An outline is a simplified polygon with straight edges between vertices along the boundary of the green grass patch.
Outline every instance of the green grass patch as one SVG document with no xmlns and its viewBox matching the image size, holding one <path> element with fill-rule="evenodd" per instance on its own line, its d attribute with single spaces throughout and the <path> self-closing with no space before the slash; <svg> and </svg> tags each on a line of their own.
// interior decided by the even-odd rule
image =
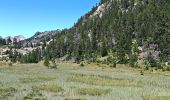
<svg viewBox="0 0 170 100">
<path fill-rule="evenodd" d="M 24 83 L 38 82 L 45 81 L 50 81 L 56 79 L 56 77 L 46 76 L 28 76 L 30 77 L 21 78 L 21 82 Z"/>
<path fill-rule="evenodd" d="M 89 84 L 96 85 L 100 85 L 115 86 L 128 86 L 135 85 L 135 81 L 131 79 L 124 79 L 114 78 L 106 76 L 92 75 L 77 74 L 75 75 L 71 76 L 73 77 L 68 78 L 68 81 L 75 82 L 79 82 Z"/>
<path fill-rule="evenodd" d="M 170 100 L 170 96 L 155 96 L 151 97 L 147 97 L 143 99 L 145 100 Z"/>
<path fill-rule="evenodd" d="M 1 99 L 11 96 L 13 96 L 14 93 L 18 91 L 14 88 L 12 87 L 8 87 L 10 88 L 0 88 L 0 99 L 3 98 Z"/>
<path fill-rule="evenodd" d="M 103 94 L 106 94 L 110 92 L 110 89 L 106 89 L 92 88 L 80 88 L 82 89 L 78 89 L 78 93 L 81 95 L 88 95 L 95 96 L 95 95 L 99 96 Z"/>
<path fill-rule="evenodd" d="M 53 92 L 57 93 L 58 92 L 64 91 L 65 90 L 61 87 L 55 84 L 45 84 L 41 85 L 35 86 L 32 87 L 33 91 L 42 91 Z"/>
<path fill-rule="evenodd" d="M 38 91 L 33 91 L 35 90 L 32 91 L 24 97 L 24 100 L 46 100 L 42 97 L 44 96 Z"/>
</svg>

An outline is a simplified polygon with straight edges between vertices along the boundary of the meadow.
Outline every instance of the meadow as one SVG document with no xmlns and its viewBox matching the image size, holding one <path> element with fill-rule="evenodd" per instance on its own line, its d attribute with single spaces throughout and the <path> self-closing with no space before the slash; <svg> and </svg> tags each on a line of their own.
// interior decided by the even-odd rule
<svg viewBox="0 0 170 100">
<path fill-rule="evenodd" d="M 77 64 L 63 63 L 58 63 L 58 69 L 50 69 L 45 67 L 41 64 L 15 64 L 9 67 L 10 66 L 0 65 L 0 100 L 170 100 L 170 72 L 157 72 L 155 71 L 151 72 L 147 71 L 143 73 L 145 74 L 141 76 L 140 69 L 133 69 L 125 66 L 121 66 L 121 65 L 116 68 L 110 68 L 106 66 L 102 67 L 98 67 L 98 66 L 94 64 L 86 65 L 83 67 Z"/>
</svg>

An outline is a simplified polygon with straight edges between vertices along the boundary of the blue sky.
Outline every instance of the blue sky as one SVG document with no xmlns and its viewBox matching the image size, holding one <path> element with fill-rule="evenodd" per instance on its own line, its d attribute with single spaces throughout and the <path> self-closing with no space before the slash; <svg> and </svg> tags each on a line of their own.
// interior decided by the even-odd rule
<svg viewBox="0 0 170 100">
<path fill-rule="evenodd" d="M 97 2 L 98 4 L 100 0 L 0 0 L 0 36 L 4 37 L 9 36 L 23 35 L 28 38 L 28 37 L 32 36 L 35 32 L 40 31 L 52 30 L 68 28 L 72 26 L 73 26 L 74 22 L 76 22 L 78 18 L 83 15 L 87 12 L 91 10 L 92 7 L 96 5 Z"/>
</svg>

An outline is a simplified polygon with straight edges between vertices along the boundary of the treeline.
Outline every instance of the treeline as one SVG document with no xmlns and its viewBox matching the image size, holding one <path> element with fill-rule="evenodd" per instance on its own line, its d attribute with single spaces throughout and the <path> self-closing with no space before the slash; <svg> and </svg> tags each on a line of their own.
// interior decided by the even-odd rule
<svg viewBox="0 0 170 100">
<path fill-rule="evenodd" d="M 1 37 L 0 38 L 0 47 L 2 45 L 6 45 L 6 40 Z"/>
<path fill-rule="evenodd" d="M 25 54 L 19 53 L 14 47 L 10 47 L 10 49 L 5 52 L 5 55 L 9 55 L 6 57 L 4 57 L 0 59 L 0 60 L 4 60 L 8 61 L 9 60 L 14 63 L 18 62 L 23 63 L 37 63 L 42 60 L 43 60 L 42 53 L 43 53 L 42 49 L 38 48 L 32 51 L 33 52 L 28 52 Z"/>
</svg>

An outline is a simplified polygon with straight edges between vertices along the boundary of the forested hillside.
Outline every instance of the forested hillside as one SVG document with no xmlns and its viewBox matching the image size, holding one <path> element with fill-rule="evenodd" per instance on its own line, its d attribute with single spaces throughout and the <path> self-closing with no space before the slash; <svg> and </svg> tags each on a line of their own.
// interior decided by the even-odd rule
<svg viewBox="0 0 170 100">
<path fill-rule="evenodd" d="M 154 67 L 162 69 L 169 70 L 168 63 L 170 60 L 170 0 L 102 0 L 99 4 L 92 8 L 92 10 L 80 18 L 74 26 L 69 29 L 63 30 L 51 38 L 51 42 L 47 45 L 45 41 L 41 48 L 37 49 L 25 56 L 20 56 L 22 62 L 38 61 L 43 60 L 41 59 L 52 60 L 64 57 L 64 60 L 73 61 L 78 62 L 76 63 L 86 62 L 88 63 L 93 62 L 111 64 L 114 66 L 117 64 L 128 64 L 133 67 L 145 66 L 146 70 L 150 67 Z M 31 58 L 37 59 L 32 61 Z M 35 57 L 31 57 L 32 54 Z"/>
<path fill-rule="evenodd" d="M 59 58 L 68 55 L 68 60 L 74 57 L 77 62 L 86 60 L 90 62 L 94 62 L 100 57 L 109 56 L 106 62 L 113 63 L 122 63 L 124 64 L 129 63 L 133 66 L 138 66 L 137 63 L 140 54 L 144 54 L 145 56 L 141 58 L 148 64 L 152 67 L 160 67 L 160 62 L 165 62 L 170 60 L 170 0 L 102 0 L 98 6 L 93 8 L 90 12 L 80 18 L 76 24 L 71 28 L 63 31 L 55 37 L 54 41 L 51 42 L 47 47 L 45 56 L 49 57 L 50 59 L 55 58 Z"/>
</svg>

